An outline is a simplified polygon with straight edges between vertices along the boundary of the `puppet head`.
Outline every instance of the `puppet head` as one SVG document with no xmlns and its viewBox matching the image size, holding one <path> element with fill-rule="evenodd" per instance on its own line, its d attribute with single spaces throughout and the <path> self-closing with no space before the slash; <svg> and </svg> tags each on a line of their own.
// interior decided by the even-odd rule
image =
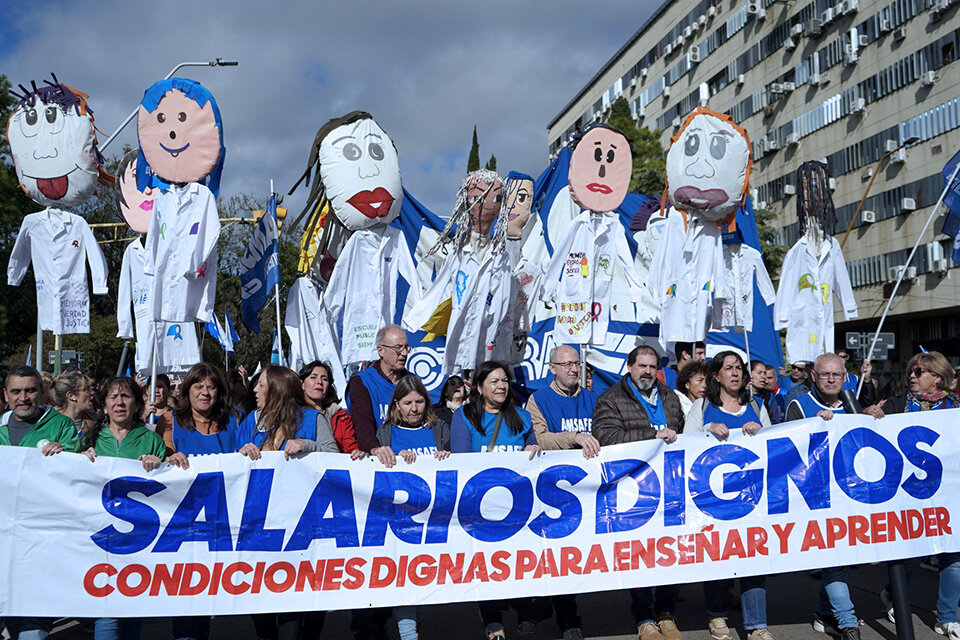
<svg viewBox="0 0 960 640">
<path fill-rule="evenodd" d="M 534 182 L 531 176 L 512 170 L 506 177 L 504 190 L 506 195 L 503 201 L 503 211 L 501 215 L 507 215 L 507 235 L 514 238 L 521 237 L 524 229 L 531 216 Z"/>
<path fill-rule="evenodd" d="M 706 221 L 719 221 L 734 213 L 742 203 L 748 185 L 749 169 L 751 164 L 749 139 L 745 130 L 735 125 L 729 116 L 698 108 L 686 120 L 680 131 L 672 138 L 666 161 L 667 198 L 674 208 Z"/>
<path fill-rule="evenodd" d="M 137 167 L 138 150 L 134 149 L 127 152 L 123 157 L 118 166 L 114 189 L 117 205 L 124 219 L 130 228 L 137 233 L 143 234 L 147 233 L 154 203 L 155 189 L 148 186 L 144 191 L 140 191 L 137 187 L 136 171 Z"/>
<path fill-rule="evenodd" d="M 46 207 L 72 207 L 83 203 L 94 193 L 100 174 L 99 168 L 104 159 L 97 148 L 93 114 L 86 101 L 87 96 L 59 82 L 53 75 L 53 81 L 45 81 L 45 86 L 39 87 L 33 82 L 30 90 L 20 84 L 21 93 L 11 92 L 19 100 L 19 104 L 9 118 L 6 135 L 11 147 L 11 153 L 20 185 L 35 202 Z"/>
<path fill-rule="evenodd" d="M 504 247 L 505 241 L 507 215 L 503 214 L 502 204 L 504 187 L 504 181 L 496 172 L 485 169 L 479 169 L 466 175 L 458 191 L 454 208 L 443 232 L 428 255 L 436 253 L 439 249 L 452 241 L 457 252 L 465 245 L 473 233 L 484 238 L 492 235 L 494 246 L 498 251 Z M 455 229 L 455 237 L 451 240 L 451 234 Z"/>
<path fill-rule="evenodd" d="M 220 111 L 211 93 L 199 83 L 182 77 L 158 81 L 145 92 L 138 113 L 138 135 L 140 152 L 137 163 L 137 186 L 141 191 L 150 186 L 174 183 L 201 182 L 209 177 L 208 187 L 215 196 L 218 192 L 225 152 Z M 151 180 L 151 172 L 157 180 Z"/>
<path fill-rule="evenodd" d="M 604 124 L 593 124 L 586 129 L 575 139 L 570 161 L 568 179 L 571 195 L 575 203 L 584 209 L 596 212 L 605 212 L 612 211 L 621 205 L 628 191 L 632 173 L 632 144 L 620 130 Z"/>
<path fill-rule="evenodd" d="M 801 164 L 796 173 L 797 212 L 802 234 L 806 232 L 814 224 L 826 233 L 833 233 L 837 222 L 837 217 L 829 184 L 830 176 L 827 165 L 817 161 L 808 161 Z"/>
</svg>

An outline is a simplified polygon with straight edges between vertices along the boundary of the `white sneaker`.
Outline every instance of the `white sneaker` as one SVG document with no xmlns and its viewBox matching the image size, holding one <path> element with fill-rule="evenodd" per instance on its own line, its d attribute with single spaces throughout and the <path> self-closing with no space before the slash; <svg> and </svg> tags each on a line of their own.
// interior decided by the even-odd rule
<svg viewBox="0 0 960 640">
<path fill-rule="evenodd" d="M 886 613 L 886 617 L 891 623 L 895 623 L 894 607 L 889 594 L 885 588 L 880 591 L 879 597 L 882 605 Z"/>
<path fill-rule="evenodd" d="M 945 636 L 951 640 L 960 640 L 960 622 L 937 622 L 934 627 L 934 631 L 939 634 Z"/>
</svg>

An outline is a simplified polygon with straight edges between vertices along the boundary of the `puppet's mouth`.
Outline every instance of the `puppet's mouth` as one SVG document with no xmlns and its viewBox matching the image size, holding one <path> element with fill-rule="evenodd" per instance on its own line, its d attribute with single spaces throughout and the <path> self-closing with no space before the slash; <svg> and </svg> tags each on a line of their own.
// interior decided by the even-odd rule
<svg viewBox="0 0 960 640">
<path fill-rule="evenodd" d="M 587 189 L 592 192 L 596 192 L 604 194 L 611 194 L 613 190 L 607 185 L 600 183 L 590 183 L 586 185 Z"/>
<path fill-rule="evenodd" d="M 387 216 L 395 199 L 384 187 L 378 187 L 373 190 L 360 191 L 347 200 L 347 203 L 351 205 L 359 211 L 365 216 L 372 219 L 382 218 Z"/>
<path fill-rule="evenodd" d="M 682 186 L 676 190 L 674 196 L 675 200 L 679 205 L 688 207 L 699 210 L 712 208 L 726 202 L 729 198 L 728 194 L 722 189 L 713 189 L 701 190 L 692 186 Z"/>
<path fill-rule="evenodd" d="M 51 178 L 41 178 L 32 176 L 24 175 L 34 179 L 40 192 L 47 198 L 51 200 L 58 200 L 63 198 L 67 193 L 69 185 L 69 180 L 68 176 L 79 168 L 79 166 L 69 173 L 59 177 Z"/>
<path fill-rule="evenodd" d="M 153 208 L 154 202 L 151 198 L 151 200 L 146 200 L 142 202 L 139 206 L 143 211 L 151 211 Z"/>
<path fill-rule="evenodd" d="M 190 145 L 190 143 L 188 143 L 182 147 L 175 149 L 167 148 L 163 143 L 159 143 L 162 148 L 169 153 L 175 158 L 182 152 L 186 150 Z"/>
</svg>

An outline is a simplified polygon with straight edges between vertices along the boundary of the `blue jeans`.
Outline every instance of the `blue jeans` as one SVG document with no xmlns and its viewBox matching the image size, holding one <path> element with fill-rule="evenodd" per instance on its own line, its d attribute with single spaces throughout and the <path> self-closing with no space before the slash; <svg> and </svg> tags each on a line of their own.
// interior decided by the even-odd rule
<svg viewBox="0 0 960 640">
<path fill-rule="evenodd" d="M 99 618 L 95 620 L 94 629 L 94 636 L 95 640 L 139 640 L 142 620 L 138 618 L 124 618 L 120 619 L 112 618 Z"/>
<path fill-rule="evenodd" d="M 937 608 L 937 621 L 945 623 L 958 622 L 957 606 L 960 599 L 960 552 L 946 552 L 938 555 L 939 577 Z M 916 567 L 920 564 L 921 558 L 917 558 L 908 562 L 907 569 L 907 580 L 908 584 Z M 883 587 L 889 594 L 890 585 Z"/>
<path fill-rule="evenodd" d="M 858 628 L 858 622 L 850 596 L 848 586 L 846 582 L 848 567 L 830 567 L 822 570 L 818 610 L 822 614 L 830 613 L 837 618 L 839 629 Z"/>
<path fill-rule="evenodd" d="M 417 625 L 418 617 L 418 608 L 415 606 L 396 606 L 394 611 L 398 624 L 398 628 L 400 640 L 418 640 Z"/>
<path fill-rule="evenodd" d="M 741 603 L 744 628 L 748 631 L 767 628 L 766 615 L 766 599 L 765 576 L 740 577 Z M 704 583 L 705 604 L 709 617 L 727 617 L 731 579 Z"/>
<path fill-rule="evenodd" d="M 656 617 L 663 613 L 673 614 L 679 595 L 679 585 L 668 585 L 664 586 L 657 586 L 655 593 L 653 587 L 630 588 L 631 604 L 631 611 L 635 619 L 637 626 L 647 622 L 653 622 Z"/>
<path fill-rule="evenodd" d="M 13 617 L 4 619 L 11 636 L 12 640 L 46 640 L 52 628 L 53 623 L 53 619 L 47 618 L 36 618 Z"/>
</svg>

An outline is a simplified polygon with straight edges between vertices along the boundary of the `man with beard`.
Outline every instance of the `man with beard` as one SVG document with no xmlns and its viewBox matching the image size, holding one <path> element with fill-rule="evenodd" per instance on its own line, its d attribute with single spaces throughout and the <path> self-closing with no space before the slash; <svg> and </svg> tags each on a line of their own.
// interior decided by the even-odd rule
<svg viewBox="0 0 960 640">
<path fill-rule="evenodd" d="M 641 345 L 632 350 L 627 357 L 628 373 L 618 382 L 598 397 L 591 429 L 601 446 L 661 438 L 668 444 L 676 441 L 677 435 L 683 431 L 684 417 L 677 395 L 667 386 L 657 380 L 659 356 L 652 347 Z M 673 614 L 679 593 L 678 585 L 657 586 L 655 598 L 653 587 L 632 588 L 630 592 L 632 602 L 631 609 L 636 621 L 640 640 L 680 640 L 681 636 Z"/>
</svg>

